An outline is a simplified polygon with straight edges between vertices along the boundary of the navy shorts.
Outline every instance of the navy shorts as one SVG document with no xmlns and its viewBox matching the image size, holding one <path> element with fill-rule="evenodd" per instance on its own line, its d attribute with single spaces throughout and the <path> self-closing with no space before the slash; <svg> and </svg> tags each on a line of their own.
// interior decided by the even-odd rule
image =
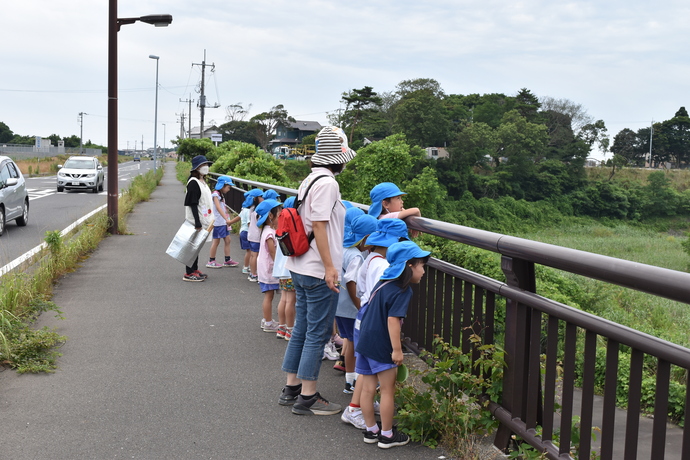
<svg viewBox="0 0 690 460">
<path fill-rule="evenodd" d="M 227 225 L 223 225 L 221 226 L 215 226 L 214 225 L 212 238 L 215 239 L 223 239 L 229 235 Z"/>
<path fill-rule="evenodd" d="M 258 253 L 260 249 L 260 244 L 259 242 L 255 242 L 249 241 L 250 246 L 250 250 L 253 252 Z"/>
<path fill-rule="evenodd" d="M 247 238 L 248 232 L 246 231 L 241 231 L 240 234 L 240 245 L 242 250 L 250 250 L 250 244 Z"/>
<path fill-rule="evenodd" d="M 350 318 L 340 317 L 336 316 L 336 322 L 339 334 L 341 338 L 354 342 L 354 328 L 355 318 Z"/>
</svg>

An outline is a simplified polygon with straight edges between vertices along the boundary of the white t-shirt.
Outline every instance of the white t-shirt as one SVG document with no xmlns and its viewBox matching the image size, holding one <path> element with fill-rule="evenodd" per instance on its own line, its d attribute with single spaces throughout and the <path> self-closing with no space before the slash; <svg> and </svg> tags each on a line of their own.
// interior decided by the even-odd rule
<svg viewBox="0 0 690 460">
<path fill-rule="evenodd" d="M 357 278 L 357 293 L 362 306 L 367 302 L 373 289 L 378 282 L 385 271 L 389 264 L 386 258 L 375 252 L 371 252 L 365 260 L 359 270 Z"/>
<path fill-rule="evenodd" d="M 299 188 L 298 198 L 302 198 L 309 184 L 318 176 L 326 176 L 315 182 L 305 200 L 298 210 L 308 235 L 313 231 L 312 221 L 325 221 L 331 258 L 333 264 L 340 276 L 343 257 L 343 247 L 345 207 L 340 200 L 339 186 L 333 174 L 329 169 L 321 167 L 313 167 L 310 175 L 303 180 Z M 300 257 L 289 257 L 285 267 L 293 272 L 321 279 L 325 279 L 325 268 L 317 247 L 315 238 L 313 239 L 309 250 Z"/>
<path fill-rule="evenodd" d="M 240 232 L 244 231 L 248 231 L 250 220 L 250 215 L 251 209 L 249 208 L 242 208 L 239 214 L 241 224 L 240 228 Z"/>
<path fill-rule="evenodd" d="M 258 243 L 261 241 L 261 229 L 257 225 L 257 219 L 258 221 L 257 215 L 254 208 L 250 208 L 250 218 L 247 237 L 248 241 Z"/>
</svg>

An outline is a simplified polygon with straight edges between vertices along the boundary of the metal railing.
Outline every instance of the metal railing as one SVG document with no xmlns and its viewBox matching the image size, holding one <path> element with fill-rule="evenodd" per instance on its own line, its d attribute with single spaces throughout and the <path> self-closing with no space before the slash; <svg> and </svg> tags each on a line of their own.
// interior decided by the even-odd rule
<svg viewBox="0 0 690 460">
<path fill-rule="evenodd" d="M 440 260 L 431 259 L 425 276 L 415 292 L 403 329 L 406 345 L 418 353 L 424 348 L 431 349 L 435 335 L 467 352 L 471 352 L 470 335 L 476 334 L 488 345 L 501 338 L 506 360 L 501 401 L 488 401 L 490 409 L 501 424 L 493 443 L 500 449 L 507 449 L 513 432 L 551 459 L 570 459 L 571 443 L 578 434 L 580 458 L 589 458 L 594 423 L 593 418 L 596 388 L 596 367 L 604 367 L 603 397 L 599 453 L 601 459 L 638 459 L 639 422 L 642 411 L 643 368 L 652 363 L 656 369 L 651 454 L 653 459 L 664 459 L 672 365 L 690 371 L 690 350 L 538 295 L 536 287 L 535 263 L 685 303 L 690 303 L 690 274 L 475 229 L 424 218 L 409 218 L 405 220 L 411 229 L 501 254 L 501 267 L 507 282 L 495 280 Z M 623 440 L 615 438 L 617 386 L 620 377 L 628 379 L 627 417 Z M 297 190 L 233 178 L 237 185 L 228 195 L 228 204 L 239 211 L 243 198 L 242 192 L 252 187 L 272 188 L 284 196 L 294 195 Z M 575 393 L 581 394 L 580 417 L 578 432 L 573 431 Z M 682 459 L 690 459 L 690 431 L 684 429 L 682 439 Z M 622 351 L 629 349 L 629 371 L 620 367 Z M 505 311 L 505 319 L 497 332 L 496 315 L 499 310 Z M 688 415 L 690 395 L 685 391 L 685 420 Z M 603 359 L 597 357 L 597 348 L 605 349 Z M 576 377 L 581 380 L 580 389 L 575 388 Z"/>
</svg>

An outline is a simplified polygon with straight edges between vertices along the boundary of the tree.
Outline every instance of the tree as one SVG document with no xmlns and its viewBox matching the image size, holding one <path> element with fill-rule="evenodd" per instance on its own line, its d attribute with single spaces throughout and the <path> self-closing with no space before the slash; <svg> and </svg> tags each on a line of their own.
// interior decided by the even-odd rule
<svg viewBox="0 0 690 460">
<path fill-rule="evenodd" d="M 229 121 L 219 126 L 218 131 L 222 136 L 223 142 L 233 140 L 249 143 L 259 146 L 259 142 L 256 137 L 256 131 L 257 129 L 254 123 L 240 120 L 232 120 L 234 121 Z"/>
<path fill-rule="evenodd" d="M 348 112 L 354 112 L 349 116 L 351 117 L 350 126 L 350 132 L 349 139 L 354 140 L 354 131 L 360 119 L 362 110 L 371 109 L 382 102 L 377 93 L 373 91 L 373 87 L 366 86 L 361 89 L 354 89 L 343 94 L 341 100 L 346 103 L 345 113 L 347 118 Z"/>
<path fill-rule="evenodd" d="M 570 128 L 576 135 L 580 130 L 585 125 L 593 123 L 594 119 L 587 112 L 583 106 L 567 99 L 558 99 L 548 96 L 540 98 L 541 110 L 544 112 L 556 112 L 567 116 L 570 121 Z M 547 124 L 550 132 L 556 127 Z"/>
<path fill-rule="evenodd" d="M 78 148 L 80 144 L 80 139 L 77 135 L 73 135 L 69 137 L 64 137 L 63 139 L 66 148 Z"/>
<path fill-rule="evenodd" d="M 644 152 L 641 148 L 640 140 L 637 134 L 629 128 L 625 128 L 614 136 L 613 143 L 610 149 L 613 154 L 620 157 L 619 164 L 622 160 L 623 165 L 631 165 L 640 166 L 644 165 Z"/>
<path fill-rule="evenodd" d="M 591 148 L 595 145 L 603 152 L 609 151 L 608 150 L 610 140 L 607 134 L 607 129 L 603 120 L 597 120 L 596 122 L 587 124 L 582 127 L 576 136 L 585 142 Z"/>
<path fill-rule="evenodd" d="M 663 149 L 673 160 L 677 168 L 680 168 L 681 164 L 690 162 L 690 118 L 685 108 L 681 106 L 672 119 L 665 121 L 661 123 L 660 142 Z"/>
<path fill-rule="evenodd" d="M 0 122 L 0 143 L 7 143 L 11 141 L 14 136 L 14 134 L 10 128 L 4 122 Z"/>
<path fill-rule="evenodd" d="M 531 93 L 527 88 L 522 88 L 515 97 L 515 102 L 514 109 L 518 111 L 518 113 L 528 121 L 533 123 L 538 121 L 538 112 L 541 106 L 541 105 L 537 97 Z"/>
<path fill-rule="evenodd" d="M 215 147 L 213 143 L 210 139 L 206 138 L 198 139 L 188 138 L 179 141 L 178 148 L 178 155 L 183 157 L 185 161 L 191 161 L 192 158 L 198 155 L 203 155 L 212 161 L 216 158 L 210 154 L 214 151 Z"/>
<path fill-rule="evenodd" d="M 226 107 L 226 121 L 229 122 L 240 121 L 244 121 L 244 119 L 248 114 L 251 109 L 252 105 L 250 103 L 246 109 L 243 106 L 241 102 L 237 102 L 239 103 L 232 104 Z"/>
<path fill-rule="evenodd" d="M 412 144 L 424 147 L 435 146 L 443 146 L 449 139 L 451 131 L 451 124 L 446 115 L 446 110 L 442 99 L 443 93 L 435 80 L 422 79 L 403 82 L 398 85 L 399 94 L 403 94 L 400 100 L 395 104 L 394 115 L 393 131 L 397 133 L 404 133 L 408 141 Z"/>
<path fill-rule="evenodd" d="M 290 122 L 295 122 L 294 118 L 288 115 L 287 111 L 281 103 L 279 105 L 272 107 L 270 111 L 261 113 L 251 118 L 250 121 L 254 123 L 257 141 L 264 150 L 268 150 L 268 145 L 274 134 L 276 127 L 279 123 L 286 125 Z"/>
</svg>

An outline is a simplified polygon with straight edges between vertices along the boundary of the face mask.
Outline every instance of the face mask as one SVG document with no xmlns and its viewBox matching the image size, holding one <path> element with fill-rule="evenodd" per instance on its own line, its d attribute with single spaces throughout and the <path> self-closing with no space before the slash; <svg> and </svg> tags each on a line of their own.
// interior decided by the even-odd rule
<svg viewBox="0 0 690 460">
<path fill-rule="evenodd" d="M 209 167 L 208 165 L 204 165 L 199 168 L 199 170 L 200 174 L 204 175 L 208 175 L 209 171 Z"/>
</svg>

